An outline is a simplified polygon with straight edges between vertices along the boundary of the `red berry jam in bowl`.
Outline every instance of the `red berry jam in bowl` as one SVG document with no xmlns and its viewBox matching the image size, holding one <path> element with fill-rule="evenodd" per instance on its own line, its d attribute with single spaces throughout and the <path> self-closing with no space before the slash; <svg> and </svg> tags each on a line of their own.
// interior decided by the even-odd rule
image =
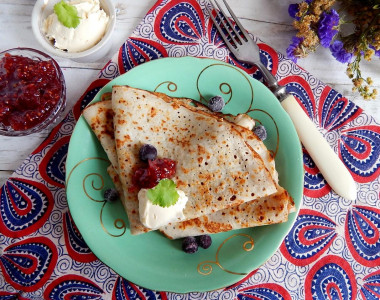
<svg viewBox="0 0 380 300">
<path fill-rule="evenodd" d="M 64 109 L 66 105 L 66 90 L 64 78 L 61 70 L 56 61 L 49 56 L 40 51 L 28 48 L 14 48 L 0 53 L 0 134 L 10 136 L 19 136 L 26 135 L 40 131 L 55 121 L 57 117 Z"/>
</svg>

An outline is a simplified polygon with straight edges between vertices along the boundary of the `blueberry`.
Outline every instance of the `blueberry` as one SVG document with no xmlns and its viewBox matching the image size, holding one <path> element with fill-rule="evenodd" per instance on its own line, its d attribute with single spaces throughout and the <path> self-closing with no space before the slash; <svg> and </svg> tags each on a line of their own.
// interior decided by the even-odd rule
<svg viewBox="0 0 380 300">
<path fill-rule="evenodd" d="M 198 251 L 198 244 L 195 237 L 190 236 L 183 239 L 182 244 L 182 248 L 184 252 L 192 254 Z"/>
<path fill-rule="evenodd" d="M 253 128 L 253 132 L 263 141 L 267 138 L 267 133 L 265 127 L 262 125 L 257 125 Z"/>
<path fill-rule="evenodd" d="M 216 95 L 209 99 L 208 106 L 211 111 L 215 112 L 219 112 L 223 109 L 225 105 L 223 97 Z"/>
<path fill-rule="evenodd" d="M 116 201 L 119 197 L 119 194 L 116 189 L 110 188 L 108 189 L 106 189 L 104 193 L 104 199 L 108 202 L 112 202 Z"/>
<path fill-rule="evenodd" d="M 212 239 L 210 235 L 204 234 L 206 235 L 202 235 L 197 237 L 198 245 L 203 248 L 206 249 L 210 247 L 212 243 Z"/>
<path fill-rule="evenodd" d="M 140 148 L 139 153 L 139 157 L 142 161 L 155 160 L 157 156 L 157 149 L 152 145 L 148 144 L 145 144 Z"/>
</svg>

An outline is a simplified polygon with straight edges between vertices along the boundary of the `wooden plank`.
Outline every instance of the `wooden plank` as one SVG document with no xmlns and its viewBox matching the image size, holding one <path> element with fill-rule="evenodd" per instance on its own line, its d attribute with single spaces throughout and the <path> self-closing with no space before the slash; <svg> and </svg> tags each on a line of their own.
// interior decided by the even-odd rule
<svg viewBox="0 0 380 300">
<path fill-rule="evenodd" d="M 10 177 L 13 172 L 11 171 L 4 171 L 0 170 L 0 186 L 2 186 L 5 181 Z"/>
</svg>

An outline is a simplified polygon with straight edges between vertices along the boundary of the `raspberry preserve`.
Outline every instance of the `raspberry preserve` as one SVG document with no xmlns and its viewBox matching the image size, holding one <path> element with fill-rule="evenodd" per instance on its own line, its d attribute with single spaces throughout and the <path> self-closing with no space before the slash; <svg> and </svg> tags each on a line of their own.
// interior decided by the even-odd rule
<svg viewBox="0 0 380 300">
<path fill-rule="evenodd" d="M 53 59 L 43 53 L 36 50 L 24 48 L 13 49 L 8 50 L 0 54 L 0 133 L 7 135 L 23 135 L 39 131 L 45 127 L 54 120 L 56 116 L 65 106 L 65 86 L 62 73 L 57 64 Z"/>
<path fill-rule="evenodd" d="M 158 158 L 154 160 L 148 160 L 147 164 L 141 167 L 136 168 L 133 174 L 132 179 L 132 183 L 134 188 L 138 189 L 145 188 L 149 189 L 155 187 L 161 179 L 169 178 L 173 177 L 176 171 L 176 161 L 166 158 Z"/>
</svg>

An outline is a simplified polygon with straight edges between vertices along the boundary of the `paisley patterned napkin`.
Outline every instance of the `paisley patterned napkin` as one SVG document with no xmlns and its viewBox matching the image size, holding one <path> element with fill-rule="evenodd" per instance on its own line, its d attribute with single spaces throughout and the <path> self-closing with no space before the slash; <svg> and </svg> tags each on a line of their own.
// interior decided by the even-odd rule
<svg viewBox="0 0 380 300">
<path fill-rule="evenodd" d="M 98 260 L 84 242 L 73 221 L 68 210 L 65 191 L 65 162 L 71 133 L 82 110 L 92 99 L 102 86 L 117 76 L 144 62 L 168 56 L 191 56 L 210 57 L 226 61 L 243 69 L 254 77 L 260 79 L 254 67 L 239 63 L 231 57 L 208 17 L 204 0 L 159 0 L 151 9 L 131 36 L 88 88 L 64 121 L 54 128 L 49 136 L 24 162 L 2 187 L 0 193 L 0 299 L 253 299 L 380 299 L 380 197 L 379 193 L 380 155 L 380 127 L 376 120 L 336 91 L 321 82 L 267 45 L 258 40 L 263 60 L 280 82 L 295 96 L 299 103 L 318 127 L 354 177 L 358 188 L 357 201 L 349 201 L 338 197 L 326 183 L 306 151 L 304 151 L 305 179 L 303 205 L 295 224 L 277 252 L 261 267 L 250 274 L 243 280 L 230 287 L 206 293 L 178 294 L 147 290 L 124 279 Z"/>
</svg>

